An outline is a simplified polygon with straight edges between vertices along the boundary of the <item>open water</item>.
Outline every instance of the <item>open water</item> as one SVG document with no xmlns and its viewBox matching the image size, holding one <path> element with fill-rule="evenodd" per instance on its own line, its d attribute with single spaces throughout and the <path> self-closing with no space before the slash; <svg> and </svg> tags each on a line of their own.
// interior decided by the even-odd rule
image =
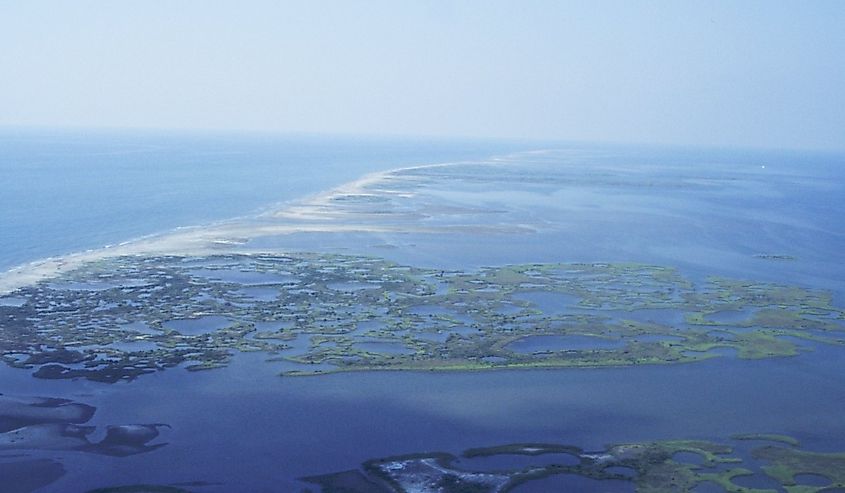
<svg viewBox="0 0 845 493">
<path fill-rule="evenodd" d="M 465 268 L 521 262 L 627 261 L 672 265 L 694 280 L 716 275 L 789 283 L 833 292 L 835 304 L 844 306 L 842 253 L 845 249 L 845 216 L 838 210 L 845 201 L 845 160 L 842 155 L 556 144 L 558 150 L 538 154 L 520 153 L 540 144 L 251 136 L 83 134 L 62 132 L 7 131 L 0 136 L 0 268 L 190 226 L 272 210 L 372 172 L 436 162 L 478 161 L 461 173 L 451 167 L 412 198 L 435 197 L 440 204 L 480 204 L 489 212 L 444 216 L 431 212 L 416 224 L 460 226 L 430 232 L 378 233 L 303 233 L 254 240 L 255 246 L 377 255 L 424 267 Z M 62 462 L 67 474 L 38 492 L 72 492 L 125 484 L 190 484 L 194 492 L 300 492 L 299 477 L 353 469 L 369 458 L 430 451 L 458 453 L 467 448 L 518 442 L 555 442 L 599 450 L 611 443 L 668 439 L 725 439 L 735 433 L 780 433 L 797 437 L 808 450 L 845 451 L 845 349 L 820 345 L 796 357 L 749 361 L 726 356 L 695 364 L 611 369 L 504 371 L 473 373 L 356 373 L 304 378 L 279 378 L 277 366 L 256 354 L 238 355 L 227 369 L 193 373 L 176 368 L 121 384 L 33 379 L 26 371 L 0 367 L 0 393 L 65 397 L 98 407 L 90 426 L 124 423 L 167 423 L 158 441 L 168 445 L 149 453 L 120 458 L 73 452 L 29 452 Z M 510 231 L 513 225 L 531 225 L 529 233 Z M 485 233 L 466 225 L 496 227 Z M 544 177 L 537 181 L 525 180 L 526 173 Z M 0 477 L 0 491 L 13 491 Z"/>
</svg>

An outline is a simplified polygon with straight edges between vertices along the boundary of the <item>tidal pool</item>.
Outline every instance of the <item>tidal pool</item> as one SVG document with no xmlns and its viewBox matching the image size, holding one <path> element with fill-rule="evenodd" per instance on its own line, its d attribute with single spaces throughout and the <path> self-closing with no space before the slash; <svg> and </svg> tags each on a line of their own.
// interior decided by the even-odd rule
<svg viewBox="0 0 845 493">
<path fill-rule="evenodd" d="M 546 314 L 556 314 L 563 313 L 572 308 L 579 301 L 579 297 L 568 294 L 556 292 L 542 291 L 525 291 L 516 293 L 512 296 L 516 299 L 528 302 Z"/>
<path fill-rule="evenodd" d="M 608 315 L 612 315 L 621 319 L 632 320 L 643 322 L 657 323 L 672 328 L 687 327 L 684 317 L 684 313 L 677 309 L 638 309 L 626 311 L 618 310 L 609 311 Z"/>
<path fill-rule="evenodd" d="M 140 340 L 135 341 L 113 342 L 103 347 L 108 348 L 112 348 L 127 352 L 150 351 L 157 349 L 158 345 L 154 342 Z"/>
<path fill-rule="evenodd" d="M 228 326 L 232 321 L 228 318 L 223 316 L 211 315 L 207 315 L 196 318 L 169 320 L 163 323 L 164 328 L 177 331 L 183 334 L 189 334 L 194 335 L 212 332 Z"/>
<path fill-rule="evenodd" d="M 777 480 L 759 472 L 755 474 L 743 475 L 734 476 L 730 481 L 734 484 L 746 488 L 752 488 L 766 490 L 782 491 L 781 485 Z"/>
<path fill-rule="evenodd" d="M 462 336 L 460 337 L 467 336 L 471 334 L 478 333 L 478 329 L 472 327 L 460 326 L 457 326 L 446 329 L 444 329 L 439 332 L 417 332 L 413 335 L 415 339 L 435 342 L 444 342 L 453 335 Z"/>
<path fill-rule="evenodd" d="M 285 284 L 290 283 L 296 280 L 293 276 L 278 272 L 245 271 L 234 269 L 205 269 L 194 269 L 190 271 L 192 275 L 234 284 L 251 286 L 270 285 Z"/>
<path fill-rule="evenodd" d="M 356 291 L 365 290 L 379 289 L 382 287 L 378 284 L 370 283 L 346 282 L 339 282 L 335 283 L 330 283 L 326 286 L 330 289 L 338 291 L 343 291 L 352 292 Z"/>
<path fill-rule="evenodd" d="M 278 298 L 280 291 L 279 289 L 273 287 L 257 286 L 251 286 L 242 288 L 236 291 L 239 294 L 244 296 L 249 301 L 272 301 Z"/>
<path fill-rule="evenodd" d="M 820 487 L 828 486 L 831 484 L 831 480 L 823 475 L 815 474 L 798 474 L 793 477 L 796 484 L 801 485 Z"/>
</svg>

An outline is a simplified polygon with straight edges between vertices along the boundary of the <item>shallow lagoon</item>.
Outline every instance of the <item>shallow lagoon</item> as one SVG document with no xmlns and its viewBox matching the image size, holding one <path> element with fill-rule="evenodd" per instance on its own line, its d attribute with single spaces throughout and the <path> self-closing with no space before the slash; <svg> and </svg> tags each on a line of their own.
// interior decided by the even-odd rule
<svg viewBox="0 0 845 493">
<path fill-rule="evenodd" d="M 65 382 L 44 382 L 44 391 L 69 395 L 99 408 L 91 424 L 118 422 L 165 422 L 173 427 L 160 438 L 170 444 L 152 453 L 109 461 L 114 481 L 166 483 L 192 481 L 222 481 L 224 485 L 203 487 L 201 491 L 230 491 L 234 485 L 254 491 L 296 491 L 298 477 L 354 468 L 369 458 L 424 451 L 458 452 L 467 448 L 525 441 L 572 443 L 589 450 L 599 450 L 611 443 L 683 437 L 722 439 L 734 433 L 777 431 L 798 437 L 809 450 L 838 450 L 845 439 L 845 425 L 840 418 L 845 395 L 845 376 L 835 370 L 845 359 L 837 350 L 782 360 L 747 361 L 719 360 L 673 367 L 645 367 L 625 369 L 504 371 L 466 374 L 429 374 L 421 372 L 346 374 L 300 378 L 278 378 L 259 355 L 241 355 L 226 369 L 197 373 L 170 371 L 146 377 L 143 390 L 136 384 L 81 384 L 77 390 Z M 82 454 L 64 454 L 68 475 L 43 491 L 79 491 L 108 484 L 100 462 Z M 31 392 L 30 376 L 6 368 L 1 372 L 10 392 Z"/>
<path fill-rule="evenodd" d="M 163 327 L 169 330 L 174 330 L 183 334 L 202 334 L 212 332 L 230 325 L 230 320 L 222 316 L 203 316 L 196 318 L 171 320 L 164 322 Z"/>
</svg>

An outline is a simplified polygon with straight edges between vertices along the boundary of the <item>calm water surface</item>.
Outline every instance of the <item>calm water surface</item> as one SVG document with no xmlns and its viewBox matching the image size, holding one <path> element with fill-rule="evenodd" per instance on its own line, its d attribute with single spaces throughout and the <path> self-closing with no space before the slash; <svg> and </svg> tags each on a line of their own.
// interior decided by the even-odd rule
<svg viewBox="0 0 845 493">
<path fill-rule="evenodd" d="M 361 373 L 298 378 L 277 377 L 285 363 L 268 363 L 264 354 L 238 354 L 229 368 L 195 373 L 174 369 L 121 384 L 35 380 L 24 371 L 0 367 L 0 393 L 63 396 L 98 407 L 91 424 L 101 428 L 109 424 L 168 423 L 159 440 L 169 445 L 150 453 L 120 459 L 73 452 L 31 454 L 62 459 L 68 475 L 40 492 L 71 492 L 118 484 L 211 481 L 196 491 L 299 491 L 299 477 L 349 469 L 370 458 L 426 451 L 460 452 L 465 449 L 514 442 L 560 442 L 598 450 L 612 443 L 684 438 L 724 440 L 734 433 L 774 432 L 795 436 L 810 450 L 845 450 L 845 374 L 842 348 L 818 347 L 800 357 L 753 361 L 724 357 L 689 365 L 592 370 L 497 371 L 484 373 Z M 490 225 L 519 217 L 544 226 L 533 233 L 484 238 L 468 234 L 402 234 L 375 238 L 361 234 L 295 234 L 285 239 L 284 248 L 370 254 L 420 266 L 447 269 L 526 262 L 629 261 L 675 266 L 696 281 L 713 274 L 830 289 L 841 307 L 845 302 L 842 291 L 845 218 L 838 209 L 845 202 L 843 158 L 820 155 L 607 147 L 558 159 L 553 165 L 574 168 L 546 193 L 528 186 L 479 186 L 475 197 L 471 176 L 464 177 L 460 195 L 449 187 L 439 190 L 445 200 L 481 201 L 509 212 L 489 214 Z M 0 269 L 47 256 L 101 246 L 178 227 L 225 219 L 324 190 L 373 171 L 413 164 L 481 158 L 522 149 L 514 144 L 224 136 L 92 135 L 8 131 L 0 135 L 0 208 Z M 563 310 L 577 299 L 527 299 L 545 310 Z M 580 478 L 559 478 L 525 489 L 579 485 Z M 754 254 L 793 255 L 792 262 L 757 259 Z M 249 279 L 253 290 L 278 279 Z M 193 320 L 168 322 L 190 333 Z M 632 314 L 632 318 L 659 318 L 657 313 Z M 648 187 L 663 183 L 660 194 Z"/>
<path fill-rule="evenodd" d="M 14 130 L 0 128 L 0 235 L 0 270 L 37 259 L 100 247 L 184 226 L 191 226 L 253 213 L 268 206 L 319 192 L 370 173 L 404 166 L 482 158 L 527 148 L 528 144 L 494 142 L 294 136 L 128 132 L 107 132 Z"/>
<path fill-rule="evenodd" d="M 356 467 L 368 458 L 423 451 L 459 452 L 467 448 L 515 442 L 560 442 L 597 450 L 614 443 L 683 437 L 724 440 L 734 433 L 779 431 L 799 438 L 808 449 L 833 450 L 845 443 L 845 426 L 840 413 L 845 401 L 845 378 L 839 370 L 845 358 L 833 349 L 795 358 L 749 362 L 727 359 L 670 367 L 642 367 L 630 369 L 505 371 L 470 374 L 387 373 L 343 374 L 320 377 L 280 378 L 257 355 L 239 356 L 229 369 L 198 373 L 168 371 L 132 384 L 102 385 L 48 382 L 39 388 L 96 405 L 98 410 L 91 424 L 100 425 L 130 422 L 164 422 L 174 427 L 160 437 L 170 445 L 152 453 L 120 459 L 94 457 L 80 453 L 62 453 L 70 474 L 44 491 L 79 491 L 115 482 L 153 482 L 220 481 L 221 487 L 204 487 L 201 491 L 229 491 L 236 486 L 254 491 L 289 491 L 298 486 L 297 477 Z M 8 392 L 31 392 L 33 386 L 23 377 L 6 380 Z"/>
</svg>

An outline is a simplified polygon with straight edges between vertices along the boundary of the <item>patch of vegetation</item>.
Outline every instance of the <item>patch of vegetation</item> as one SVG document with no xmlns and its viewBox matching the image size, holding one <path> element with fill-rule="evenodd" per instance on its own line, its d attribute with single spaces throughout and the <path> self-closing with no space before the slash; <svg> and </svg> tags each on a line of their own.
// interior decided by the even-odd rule
<svg viewBox="0 0 845 493">
<path fill-rule="evenodd" d="M 10 366 L 31 369 L 37 377 L 55 379 L 84 378 L 105 382 L 131 380 L 148 373 L 179 366 L 195 371 L 224 367 L 236 352 L 261 352 L 286 365 L 285 375 L 316 375 L 341 371 L 402 370 L 451 371 L 540 368 L 596 367 L 686 363 L 720 356 L 722 349 L 734 350 L 739 357 L 751 359 L 792 356 L 817 344 L 845 345 L 845 314 L 831 303 L 831 293 L 792 286 L 711 277 L 699 287 L 672 268 L 651 265 L 594 263 L 509 265 L 468 272 L 417 268 L 368 257 L 302 253 L 298 254 L 219 255 L 206 257 L 118 257 L 89 263 L 77 270 L 10 294 L 16 303 L 0 303 L 0 356 Z M 515 351 L 514 345 L 539 336 L 572 337 L 572 347 L 538 346 L 532 351 Z"/>
<path fill-rule="evenodd" d="M 579 458 L 578 464 L 548 464 L 524 467 L 516 466 L 493 473 L 471 472 L 456 466 L 457 457 L 446 453 L 414 454 L 367 461 L 362 471 L 327 474 L 303 479 L 324 487 L 326 491 L 364 492 L 364 489 L 333 489 L 350 484 L 349 476 L 354 475 L 356 482 L 367 481 L 384 485 L 390 492 L 427 491 L 489 493 L 510 491 L 519 485 L 558 474 L 578 475 L 595 480 L 618 480 L 631 482 L 638 493 L 686 492 L 705 482 L 715 483 L 730 493 L 771 493 L 772 490 L 739 486 L 734 479 L 757 474 L 734 451 L 728 444 L 697 440 L 673 440 L 613 445 L 602 451 L 586 452 L 577 446 L 560 444 L 508 444 L 467 450 L 461 455 L 466 458 L 505 455 L 539 455 L 565 452 Z M 841 488 L 845 481 L 845 454 L 824 454 L 772 446 L 752 450 L 752 457 L 768 476 L 776 480 L 789 493 L 816 493 L 828 488 Z M 793 444 L 798 443 L 790 436 L 769 434 L 742 434 L 736 440 L 771 440 Z M 831 479 L 827 486 L 798 485 L 794 478 L 802 474 L 811 474 Z M 684 462 L 675 459 L 681 452 L 701 455 L 701 463 Z M 625 475 L 612 472 L 615 467 L 632 470 L 635 474 Z"/>
<path fill-rule="evenodd" d="M 731 438 L 735 440 L 748 441 L 765 441 L 782 443 L 796 447 L 800 446 L 800 442 L 796 439 L 787 435 L 763 433 L 751 433 L 747 434 L 741 434 L 733 435 Z"/>
</svg>

